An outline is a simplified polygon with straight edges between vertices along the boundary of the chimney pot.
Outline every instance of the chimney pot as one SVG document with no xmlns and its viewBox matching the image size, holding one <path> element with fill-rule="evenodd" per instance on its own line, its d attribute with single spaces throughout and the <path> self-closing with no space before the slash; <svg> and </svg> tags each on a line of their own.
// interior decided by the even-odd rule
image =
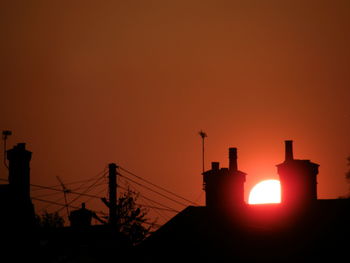
<svg viewBox="0 0 350 263">
<path fill-rule="evenodd" d="M 17 145 L 17 149 L 21 150 L 25 150 L 25 143 L 18 143 Z"/>
<path fill-rule="evenodd" d="M 212 170 L 216 170 L 215 171 L 219 170 L 219 164 L 221 163 L 217 162 L 213 162 L 211 163 L 212 169 Z"/>
<path fill-rule="evenodd" d="M 236 171 L 238 170 L 237 163 L 237 148 L 229 148 L 229 170 L 232 171 Z"/>
<path fill-rule="evenodd" d="M 286 140 L 285 143 L 285 161 L 290 161 L 294 159 L 293 154 L 293 141 L 291 140 Z"/>
</svg>

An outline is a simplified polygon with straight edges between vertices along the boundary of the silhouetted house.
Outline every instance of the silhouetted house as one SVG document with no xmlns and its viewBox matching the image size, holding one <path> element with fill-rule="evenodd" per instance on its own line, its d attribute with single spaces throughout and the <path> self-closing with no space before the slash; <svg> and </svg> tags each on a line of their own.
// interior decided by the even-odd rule
<svg viewBox="0 0 350 263">
<path fill-rule="evenodd" d="M 242 262 L 304 262 L 325 261 L 334 262 L 348 257 L 348 249 L 350 233 L 350 199 L 317 200 L 317 185 L 316 178 L 318 171 L 318 165 L 307 160 L 297 160 L 293 158 L 292 141 L 286 141 L 286 158 L 284 162 L 277 166 L 281 181 L 283 196 L 281 204 L 248 205 L 243 200 L 245 173 L 238 171 L 236 149 L 230 147 L 230 169 L 220 168 L 218 163 L 212 163 L 212 169 L 203 173 L 204 187 L 206 194 L 206 206 L 202 207 L 189 206 L 173 218 L 142 243 L 138 248 L 139 259 L 152 260 L 158 261 L 169 257 L 173 260 L 183 261 Z M 303 209 L 289 209 L 298 207 Z"/>
</svg>

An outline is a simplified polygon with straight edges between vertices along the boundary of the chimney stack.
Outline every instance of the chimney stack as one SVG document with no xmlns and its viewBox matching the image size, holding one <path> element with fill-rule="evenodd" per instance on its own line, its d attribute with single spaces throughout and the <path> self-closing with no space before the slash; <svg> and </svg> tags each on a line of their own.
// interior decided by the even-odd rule
<svg viewBox="0 0 350 263">
<path fill-rule="evenodd" d="M 26 150 L 25 143 L 19 143 L 11 149 L 7 151 L 6 155 L 9 162 L 9 178 L 8 176 L 9 183 L 18 196 L 20 196 L 25 199 L 30 200 L 30 162 L 32 154 L 31 152 Z"/>
<path fill-rule="evenodd" d="M 290 161 L 294 159 L 293 156 L 293 141 L 291 140 L 286 140 L 285 143 L 285 161 Z"/>
<path fill-rule="evenodd" d="M 234 172 L 238 170 L 237 163 L 237 148 L 229 148 L 229 171 L 233 171 Z"/>
</svg>

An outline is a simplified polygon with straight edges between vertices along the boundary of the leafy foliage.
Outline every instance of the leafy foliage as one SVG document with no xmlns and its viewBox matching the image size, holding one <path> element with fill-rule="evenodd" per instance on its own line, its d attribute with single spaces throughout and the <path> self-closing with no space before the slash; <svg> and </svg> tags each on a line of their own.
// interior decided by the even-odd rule
<svg viewBox="0 0 350 263">
<path fill-rule="evenodd" d="M 36 215 L 36 221 L 38 226 L 44 228 L 54 228 L 63 227 L 64 225 L 64 220 L 57 212 L 53 213 L 49 213 L 46 211 L 40 215 Z"/>
<path fill-rule="evenodd" d="M 348 163 L 347 165 L 349 166 L 349 170 L 345 173 L 345 177 L 348 183 L 350 184 L 350 155 L 347 159 Z M 350 199 L 350 186 L 348 192 L 345 196 L 341 196 L 338 198 L 343 199 Z"/>
<path fill-rule="evenodd" d="M 148 209 L 142 207 L 136 204 L 136 200 L 138 199 L 138 194 L 129 189 L 118 199 L 117 208 L 117 224 L 119 231 L 125 234 L 131 241 L 135 245 L 142 241 L 150 234 L 150 230 L 155 223 L 149 223 L 147 217 Z M 145 224 L 149 224 L 146 228 Z"/>
<path fill-rule="evenodd" d="M 346 173 L 345 176 L 348 182 L 350 183 L 350 167 L 349 169 Z M 350 166 L 350 156 L 347 158 L 348 162 L 348 166 Z"/>
</svg>

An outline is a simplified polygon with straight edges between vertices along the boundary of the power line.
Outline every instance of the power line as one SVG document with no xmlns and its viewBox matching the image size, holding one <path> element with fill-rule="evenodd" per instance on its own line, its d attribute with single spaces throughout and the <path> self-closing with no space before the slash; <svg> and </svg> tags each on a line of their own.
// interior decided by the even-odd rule
<svg viewBox="0 0 350 263">
<path fill-rule="evenodd" d="M 51 204 L 62 206 L 66 206 L 59 203 L 57 201 L 63 199 L 63 197 L 60 198 L 56 201 L 51 201 L 42 199 L 39 197 L 44 197 L 56 195 L 64 191 L 65 190 L 39 185 L 35 185 L 31 184 L 31 186 L 37 187 L 43 189 L 57 191 L 57 193 L 52 193 L 40 195 L 39 196 L 31 197 L 31 199 L 44 202 Z M 174 212 L 178 213 L 179 211 L 153 200 L 147 197 L 140 193 L 139 195 L 144 199 L 164 207 L 158 207 L 150 205 L 138 204 L 136 205 L 138 205 L 155 209 L 165 211 Z M 74 202 L 76 200 L 81 196 L 91 197 L 84 202 L 88 202 L 93 198 L 95 198 L 100 199 L 104 197 L 96 195 L 90 194 L 86 194 L 86 193 L 91 187 L 91 186 L 83 193 L 76 192 L 74 191 L 70 191 L 71 194 L 79 195 L 78 197 L 71 201 L 68 205 L 73 208 L 78 208 L 80 207 L 75 207 L 71 205 L 70 204 Z M 119 185 L 117 186 L 121 188 L 123 188 L 121 189 L 128 190 L 127 189 Z M 103 189 L 96 194 L 98 194 L 106 190 L 104 189 Z M 94 187 L 100 186 L 101 185 L 105 183 L 100 183 L 102 184 L 95 185 Z M 5 179 L 0 179 L 0 180 L 5 181 L 9 181 Z M 124 176 L 123 177 L 127 179 L 129 179 Z M 133 182 L 136 183 L 138 182 Z"/>
<path fill-rule="evenodd" d="M 154 212 L 159 216 L 166 222 L 169 220 L 169 217 L 163 214 L 163 211 L 158 209 L 153 209 Z M 149 201 L 148 201 L 142 197 L 140 197 L 144 199 L 144 203 L 145 202 L 148 204 Z M 158 219 L 157 217 L 156 220 Z"/>
<path fill-rule="evenodd" d="M 103 179 L 103 177 L 105 174 L 101 177 L 100 177 L 92 184 L 82 193 L 78 194 L 78 196 L 69 202 L 67 205 L 71 205 L 73 203 L 83 195 L 86 195 L 87 197 L 86 192 L 90 191 L 93 186 L 94 188 L 96 184 L 102 179 Z M 60 208 L 57 212 L 61 211 L 64 208 Z M 90 196 L 92 196 L 91 194 Z M 98 198 L 100 198 L 99 196 Z"/>
<path fill-rule="evenodd" d="M 49 208 L 53 203 L 50 204 L 50 202 L 48 205 L 41 209 L 44 210 L 45 210 Z M 62 200 L 63 199 L 62 195 L 61 197 L 53 201 L 54 202 L 58 202 Z M 35 196 L 34 198 L 36 198 Z"/>
<path fill-rule="evenodd" d="M 102 174 L 106 175 L 106 167 L 104 170 L 99 172 L 99 173 L 92 177 L 91 178 L 82 180 L 74 181 L 70 183 L 66 183 L 65 185 L 71 185 L 76 184 L 83 183 L 82 185 L 86 184 L 86 183 L 94 180 Z M 48 187 L 54 188 L 62 186 L 59 183 L 59 185 L 49 186 Z M 45 190 L 41 188 L 38 189 L 34 189 L 30 191 L 32 191 Z M 81 186 L 80 186 L 77 188 L 74 189 L 77 190 L 81 188 Z"/>
<path fill-rule="evenodd" d="M 52 204 L 65 207 L 67 205 L 59 203 L 52 201 L 45 200 L 38 198 L 31 198 L 37 201 L 39 201 Z M 161 225 L 153 223 L 146 222 L 142 222 L 142 223 L 155 226 L 156 227 L 160 227 Z M 97 214 L 100 214 L 106 216 L 104 215 L 108 215 L 107 214 L 101 211 L 96 211 L 98 212 L 91 210 L 93 212 Z M 80 207 L 69 205 L 69 207 L 77 209 L 80 209 Z"/>
<path fill-rule="evenodd" d="M 39 196 L 33 197 L 31 197 L 31 199 L 61 206 L 67 206 L 62 204 L 58 203 L 58 201 L 54 201 L 46 200 L 39 198 L 40 197 L 50 196 L 58 194 L 64 190 L 43 186 L 37 185 L 33 185 L 36 187 L 40 187 L 46 189 L 57 191 L 57 193 L 44 194 Z M 152 202 L 162 206 L 165 208 L 162 208 L 154 206 L 141 204 L 136 204 L 138 205 L 151 208 L 165 211 L 176 212 L 178 213 L 179 211 L 164 205 L 158 202 L 144 196 L 140 194 L 141 197 Z M 83 202 L 87 202 L 94 198 L 100 199 L 104 196 L 100 196 L 91 194 L 81 193 L 73 191 L 69 193 L 79 195 L 79 197 L 82 196 L 91 197 L 85 201 Z M 117 186 L 121 188 L 123 188 L 121 189 L 128 190 L 127 189 L 119 185 Z M 104 189 L 103 189 L 96 194 L 98 194 L 106 190 Z M 75 208 L 80 208 L 70 205 L 69 204 L 70 207 Z M 95 187 L 102 185 L 103 184 L 99 184 L 94 186 Z M 0 180 L 5 181 L 9 181 L 5 179 L 0 179 Z M 60 200 L 64 198 L 62 197 L 60 198 L 56 200 Z M 71 203 L 76 200 L 74 200 L 69 203 Z"/>
<path fill-rule="evenodd" d="M 89 194 L 85 194 L 74 191 L 71 191 L 71 193 L 77 195 L 88 196 L 92 198 L 98 198 L 98 199 L 102 197 L 94 195 Z M 63 199 L 63 197 L 61 197 L 59 198 L 52 202 L 57 202 Z M 46 195 L 42 195 L 40 196 L 36 196 L 31 198 L 45 197 L 44 196 Z M 58 194 L 61 193 L 62 191 L 61 189 L 61 192 L 59 192 L 59 189 L 56 189 L 58 192 L 54 194 Z M 99 184 L 98 183 L 95 187 L 105 184 L 103 183 Z M 51 204 L 48 204 L 50 205 L 48 205 L 43 209 L 47 209 Z"/>
<path fill-rule="evenodd" d="M 158 209 L 160 210 L 169 211 L 179 213 L 179 211 L 177 211 L 177 210 L 163 204 L 153 200 L 147 197 L 140 193 L 139 192 L 139 196 L 144 199 L 154 203 L 163 207 L 163 208 Z M 120 186 L 122 185 L 116 185 L 120 188 L 127 191 L 129 189 L 125 189 L 127 188 Z"/>
<path fill-rule="evenodd" d="M 137 188 L 133 185 L 132 187 L 136 189 L 138 192 L 140 197 L 147 203 L 147 199 L 151 202 L 156 203 L 161 206 L 166 207 L 165 209 L 166 209 L 169 211 L 174 212 L 176 213 L 177 211 L 171 208 L 169 210 L 169 207 L 153 200 L 143 196 Z M 168 221 L 169 221 L 169 217 L 166 215 L 164 215 L 162 210 L 154 208 L 153 209 L 151 208 L 154 213 L 155 213 L 164 220 L 164 223 Z M 129 187 L 130 183 L 123 178 L 120 178 L 123 180 L 119 180 L 127 184 L 129 190 Z M 118 185 L 120 188 L 125 189 L 125 188 L 119 185 Z"/>
<path fill-rule="evenodd" d="M 96 196 L 91 195 L 92 196 L 84 201 L 86 203 L 93 199 L 93 198 L 97 198 L 101 199 L 104 197 L 101 197 L 97 196 L 99 194 L 107 190 L 105 189 L 100 190 L 97 194 L 96 192 Z M 98 186 L 97 184 L 96 187 Z"/>
<path fill-rule="evenodd" d="M 52 196 L 57 195 L 62 193 L 60 192 L 53 192 L 55 193 L 50 192 L 52 193 L 48 193 L 40 195 L 38 195 L 31 198 L 38 198 Z"/>
<path fill-rule="evenodd" d="M 52 204 L 54 205 L 66 207 L 66 206 L 67 205 L 63 204 L 53 201 L 46 200 L 38 198 L 32 197 L 31 199 L 38 201 L 39 201 Z M 80 207 L 76 207 L 76 206 L 69 205 L 69 207 L 77 209 L 80 209 Z"/>
<path fill-rule="evenodd" d="M 85 193 L 89 190 L 87 190 L 84 192 L 83 193 L 77 192 L 73 190 L 73 191 L 68 192 L 71 194 L 75 194 L 75 195 L 91 197 L 98 198 L 102 198 L 99 196 L 88 194 Z M 33 186 L 48 190 L 56 191 L 59 192 L 63 192 L 63 190 L 62 189 L 58 189 L 44 186 L 38 185 L 31 185 Z M 37 196 L 34 198 L 39 197 L 44 197 L 45 195 L 44 193 L 43 195 Z M 102 185 L 102 183 L 100 184 L 94 185 L 94 187 L 96 187 Z M 91 186 L 87 187 L 90 188 L 91 188 Z M 97 179 L 99 180 L 102 178 Z"/>
<path fill-rule="evenodd" d="M 126 176 L 119 173 L 120 176 L 132 182 L 149 190 L 163 197 L 176 203 L 186 207 L 187 205 L 180 202 L 161 193 L 151 188 L 149 188 L 149 187 L 135 181 Z"/>
<path fill-rule="evenodd" d="M 168 193 L 192 204 L 198 206 L 198 204 L 179 195 L 162 187 L 155 184 L 133 173 L 129 171 L 124 168 L 119 166 L 120 169 L 137 178 L 155 187 Z"/>
<path fill-rule="evenodd" d="M 52 193 L 40 195 L 35 197 L 31 197 L 31 199 L 38 201 L 44 202 L 55 205 L 66 207 L 68 206 L 74 208 L 81 208 L 71 205 L 71 204 L 76 201 L 79 197 L 83 196 L 90 197 L 90 198 L 84 202 L 89 202 L 92 198 L 96 198 L 100 199 L 104 197 L 85 193 L 93 187 L 97 187 L 105 183 L 95 184 L 102 178 L 99 178 L 82 193 L 74 191 L 74 190 L 69 193 L 79 195 L 75 199 L 69 202 L 69 204 L 65 205 L 58 203 L 58 200 L 61 200 L 62 198 L 57 199 L 57 201 L 53 201 L 41 199 L 40 197 L 52 196 L 60 193 L 64 191 L 63 189 L 58 189 L 51 186 L 45 186 L 34 184 L 30 184 L 31 186 L 36 187 L 43 190 L 48 190 L 57 191 L 57 193 Z M 178 213 L 179 211 L 153 200 L 141 194 L 139 194 L 142 198 L 149 201 L 161 206 L 163 207 L 151 206 L 153 205 L 137 204 L 137 205 L 163 211 L 174 212 Z M 137 182 L 127 177 L 122 175 L 126 179 L 131 181 L 134 183 L 146 188 L 147 189 L 159 194 L 164 197 L 185 206 L 187 206 L 164 195 Z M 94 179 L 83 180 L 70 183 L 68 185 L 91 181 Z M 127 191 L 127 189 L 119 185 L 117 186 L 123 189 Z M 7 181 L 9 180 L 0 178 L 1 181 Z M 106 190 L 103 189 L 96 194 L 98 194 Z M 62 208 L 57 211 L 58 213 Z M 75 189 L 79 189 L 79 187 Z"/>
</svg>

